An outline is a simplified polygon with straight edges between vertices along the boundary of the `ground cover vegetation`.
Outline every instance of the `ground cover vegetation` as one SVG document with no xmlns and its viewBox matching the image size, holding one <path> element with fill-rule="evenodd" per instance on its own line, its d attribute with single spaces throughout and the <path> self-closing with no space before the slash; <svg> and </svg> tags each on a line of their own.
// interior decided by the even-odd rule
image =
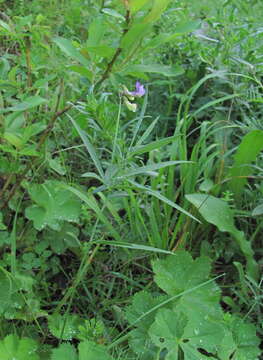
<svg viewBox="0 0 263 360">
<path fill-rule="evenodd" d="M 262 0 L 226 0 L 208 1 L 172 0 L 0 0 L 0 253 L 0 360 L 140 360 L 254 360 L 262 358 L 263 317 L 262 312 L 263 156 L 262 80 L 263 60 Z"/>
</svg>

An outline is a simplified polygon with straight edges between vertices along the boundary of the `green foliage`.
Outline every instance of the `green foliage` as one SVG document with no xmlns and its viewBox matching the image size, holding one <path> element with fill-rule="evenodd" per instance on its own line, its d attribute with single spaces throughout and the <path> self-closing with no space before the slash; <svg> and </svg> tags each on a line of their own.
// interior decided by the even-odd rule
<svg viewBox="0 0 263 360">
<path fill-rule="evenodd" d="M 240 231 L 235 227 L 234 222 L 233 212 L 225 201 L 214 197 L 210 195 L 198 194 L 189 194 L 185 196 L 198 210 L 205 219 L 207 221 L 217 226 L 219 230 L 225 232 L 229 232 L 234 238 L 237 242 L 247 261 L 247 270 L 249 275 L 255 279 L 257 279 L 259 274 L 258 265 L 254 259 L 254 253 L 250 243 L 245 237 L 244 233 Z"/>
<path fill-rule="evenodd" d="M 244 320 L 228 313 L 224 314 L 220 306 L 220 291 L 214 280 L 209 280 L 210 268 L 210 262 L 208 258 L 200 257 L 194 261 L 189 253 L 181 251 L 163 260 L 157 260 L 152 263 L 155 274 L 155 280 L 159 287 L 165 291 L 168 296 L 164 301 L 144 292 L 139 293 L 134 296 L 133 302 L 126 315 L 130 325 L 137 328 L 131 332 L 130 344 L 134 351 L 144 359 L 150 359 L 157 354 L 163 354 L 165 359 L 178 359 L 182 351 L 186 359 L 207 359 L 212 355 L 220 359 L 224 360 L 230 357 L 237 359 L 256 359 L 260 352 L 258 348 L 259 340 L 256 335 L 255 327 L 251 324 L 247 324 Z"/>
<path fill-rule="evenodd" d="M 6 360 L 11 360 L 15 359 L 20 360 L 26 360 L 30 357 L 33 360 L 39 360 L 39 357 L 37 353 L 36 354 L 37 348 L 37 343 L 33 339 L 27 338 L 23 338 L 19 339 L 16 335 L 7 335 L 0 343 L 0 351 L 1 359 Z"/>
<path fill-rule="evenodd" d="M 51 360 L 77 360 L 78 358 L 75 348 L 71 345 L 67 343 L 63 343 L 57 348 L 52 350 Z"/>
<path fill-rule="evenodd" d="M 36 184 L 31 185 L 28 190 L 31 198 L 36 204 L 27 208 L 25 213 L 27 218 L 33 221 L 34 225 L 37 230 L 41 230 L 48 226 L 54 230 L 60 231 L 63 221 L 74 222 L 78 223 L 81 209 L 81 204 L 75 196 L 67 190 L 63 188 L 63 184 L 52 180 L 47 180 L 46 182 L 40 185 Z"/>
<path fill-rule="evenodd" d="M 263 130 L 254 130 L 245 135 L 234 157 L 234 164 L 230 170 L 229 174 L 231 178 L 230 183 L 230 188 L 237 197 L 240 198 L 245 185 L 246 185 L 248 176 L 251 175 L 252 171 L 251 163 L 256 160 L 257 155 L 263 150 Z"/>
<path fill-rule="evenodd" d="M 0 269 L 0 287 L 1 359 L 75 360 L 100 359 L 144 360 L 185 359 L 255 360 L 259 355 L 257 334 L 262 337 L 262 251 L 261 247 L 263 186 L 262 177 L 262 23 L 263 2 L 258 0 L 211 1 L 129 0 L 16 0 L 0 1 Z M 211 271 L 217 280 L 210 280 Z"/>
</svg>

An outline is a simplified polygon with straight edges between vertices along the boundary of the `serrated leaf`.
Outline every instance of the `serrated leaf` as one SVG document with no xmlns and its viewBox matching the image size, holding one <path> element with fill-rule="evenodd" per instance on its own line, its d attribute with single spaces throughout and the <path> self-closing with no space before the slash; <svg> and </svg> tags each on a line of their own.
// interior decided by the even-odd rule
<svg viewBox="0 0 263 360">
<path fill-rule="evenodd" d="M 57 254 L 62 254 L 67 248 L 71 247 L 75 247 L 79 246 L 78 238 L 79 232 L 78 228 L 69 223 L 64 223 L 59 231 L 55 231 L 50 229 L 46 229 L 44 233 L 45 242 L 46 241 L 47 241 L 52 250 Z"/>
<path fill-rule="evenodd" d="M 152 266 L 155 273 L 155 281 L 159 287 L 165 291 L 169 295 L 175 295 L 180 293 L 195 286 L 200 284 L 205 281 L 208 280 L 211 268 L 211 260 L 207 257 L 200 257 L 195 260 L 194 261 L 189 253 L 184 251 L 180 251 L 172 256 L 168 256 L 166 259 L 153 261 Z M 180 274 L 180 276 L 175 276 L 175 274 Z"/>
<path fill-rule="evenodd" d="M 78 347 L 79 353 L 79 360 L 113 360 L 113 359 L 107 352 L 107 348 L 104 346 L 91 341 L 86 340 L 86 341 L 81 342 Z"/>
<path fill-rule="evenodd" d="M 148 332 L 150 327 L 154 321 L 157 310 L 151 311 L 151 310 L 168 298 L 165 296 L 154 297 L 149 293 L 142 291 L 135 294 L 133 298 L 132 304 L 126 308 L 125 316 L 131 326 L 135 324 L 136 330 L 131 331 L 131 337 L 129 343 L 134 352 L 138 354 L 146 353 L 149 357 L 154 355 L 156 349 L 153 343 L 149 341 Z M 139 319 L 143 316 L 143 319 Z"/>
<path fill-rule="evenodd" d="M 62 344 L 59 344 L 61 345 L 57 348 L 52 350 L 51 360 L 78 360 L 78 357 L 75 349 L 73 345 L 66 343 Z"/>
<path fill-rule="evenodd" d="M 219 304 L 220 292 L 218 287 L 214 281 L 200 287 L 197 286 L 207 281 L 209 277 L 211 266 L 211 261 L 209 258 L 202 256 L 194 260 L 188 252 L 180 251 L 173 256 L 169 256 L 163 260 L 158 260 L 153 262 L 153 269 L 155 273 L 155 281 L 159 287 L 172 296 L 186 292 L 177 301 L 177 310 L 187 315 L 188 319 L 191 320 L 191 327 L 196 326 L 209 320 L 214 321 L 222 318 L 222 311 Z"/>
<path fill-rule="evenodd" d="M 157 314 L 154 322 L 149 331 L 149 334 L 152 340 L 155 345 L 162 349 L 166 349 L 168 352 L 167 357 L 166 355 L 167 360 L 171 358 L 174 360 L 178 360 L 178 350 L 179 344 L 184 332 L 185 327 L 187 323 L 187 317 L 183 314 L 175 312 L 169 309 L 160 309 Z"/>
<path fill-rule="evenodd" d="M 261 352 L 259 348 L 260 341 L 256 334 L 256 327 L 252 324 L 247 323 L 242 319 L 228 314 L 226 321 L 229 331 L 226 333 L 218 352 L 220 359 L 230 358 L 234 360 L 257 360 Z"/>
<path fill-rule="evenodd" d="M 74 314 L 72 315 L 67 315 L 53 314 L 48 317 L 48 325 L 49 329 L 53 336 L 54 336 L 59 339 L 66 340 L 72 340 L 72 339 L 77 337 L 78 333 L 78 328 L 82 321 L 80 317 Z"/>
<path fill-rule="evenodd" d="M 41 230 L 47 226 L 54 230 L 60 230 L 63 221 L 74 222 L 78 222 L 81 210 L 81 204 L 77 197 L 73 193 L 62 187 L 64 184 L 57 181 L 48 180 L 42 184 L 33 184 L 27 189 L 31 198 L 36 204 L 33 205 L 27 208 L 25 213 L 27 218 L 33 221 L 34 226 L 37 230 Z"/>
<path fill-rule="evenodd" d="M 8 335 L 1 341 L 0 342 L 0 352 L 1 360 L 28 360 L 30 357 L 30 360 L 39 360 L 39 356 L 36 352 L 38 346 L 36 342 L 32 339 L 27 338 L 23 338 L 19 339 L 16 335 Z"/>
</svg>

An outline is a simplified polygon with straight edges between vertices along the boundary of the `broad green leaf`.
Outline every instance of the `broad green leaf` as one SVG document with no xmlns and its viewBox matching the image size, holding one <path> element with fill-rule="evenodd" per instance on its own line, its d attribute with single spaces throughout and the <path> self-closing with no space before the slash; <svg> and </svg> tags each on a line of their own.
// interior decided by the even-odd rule
<svg viewBox="0 0 263 360">
<path fill-rule="evenodd" d="M 37 230 L 41 230 L 47 226 L 54 230 L 60 230 L 63 221 L 74 222 L 78 223 L 81 210 L 81 203 L 73 193 L 64 188 L 64 184 L 57 181 L 49 180 L 42 184 L 34 184 L 27 188 L 31 198 L 36 204 L 33 205 L 27 208 L 25 213 L 27 218 L 33 221 L 34 226 Z"/>
<path fill-rule="evenodd" d="M 0 113 L 13 112 L 19 112 L 26 111 L 30 109 L 34 108 L 42 104 L 47 102 L 47 100 L 39 96 L 35 96 L 31 97 L 28 97 L 27 99 L 20 103 L 16 105 L 0 110 Z"/>
<path fill-rule="evenodd" d="M 131 13 L 133 14 L 140 10 L 145 4 L 150 2 L 150 0 L 129 0 L 129 5 Z"/>
<path fill-rule="evenodd" d="M 234 360 L 253 360 L 258 359 L 261 353 L 259 347 L 260 341 L 256 334 L 256 329 L 254 325 L 245 322 L 245 320 L 229 314 L 225 314 L 225 320 L 228 330 L 226 333 L 218 350 L 218 352 L 220 359 L 228 359 L 230 358 Z"/>
<path fill-rule="evenodd" d="M 180 36 L 196 30 L 200 27 L 200 21 L 189 21 L 181 23 L 180 23 L 174 28 L 172 33 L 162 33 L 152 39 L 145 45 L 144 50 L 157 47 L 167 42 L 173 41 L 174 40 Z"/>
<path fill-rule="evenodd" d="M 68 56 L 82 64 L 84 66 L 89 66 L 89 62 L 80 52 L 76 47 L 72 45 L 71 41 L 61 37 L 57 37 L 53 39 L 53 40 L 60 49 Z"/>
<path fill-rule="evenodd" d="M 240 198 L 242 194 L 242 191 L 247 182 L 247 177 L 253 173 L 251 163 L 256 160 L 257 155 L 263 150 L 263 130 L 253 130 L 244 136 L 241 143 L 238 148 L 236 153 L 234 157 L 234 164 L 230 170 L 229 175 L 231 179 L 229 183 L 231 191 L 234 193 L 237 198 Z"/>
<path fill-rule="evenodd" d="M 168 298 L 165 296 L 154 297 L 149 293 L 145 291 L 137 292 L 133 297 L 132 304 L 126 308 L 125 316 L 131 326 L 136 326 L 136 329 L 131 331 L 131 336 L 129 340 L 129 343 L 134 352 L 141 355 L 141 354 L 146 353 L 148 356 L 148 358 L 153 358 L 154 354 L 156 354 L 156 347 L 149 339 L 148 332 L 150 328 L 154 321 L 157 311 L 157 310 L 151 311 L 153 309 Z M 144 317 L 141 319 L 142 315 Z"/>
<path fill-rule="evenodd" d="M 39 156 L 39 152 L 37 151 L 36 150 L 36 145 L 28 145 L 24 147 L 20 150 L 19 149 L 19 154 L 29 156 Z"/>
<path fill-rule="evenodd" d="M 182 67 L 176 65 L 172 66 L 156 64 L 142 65 L 137 64 L 139 65 L 133 65 L 129 66 L 125 72 L 126 74 L 130 74 L 138 72 L 147 73 L 156 73 L 169 77 L 177 76 L 183 74 L 184 72 L 183 68 L 180 68 Z"/>
<path fill-rule="evenodd" d="M 149 30 L 150 30 L 151 26 L 148 24 L 137 23 L 136 25 L 135 23 L 123 37 L 121 41 L 120 47 L 124 49 L 130 49 L 132 46 L 145 37 Z"/>
<path fill-rule="evenodd" d="M 97 55 L 104 58 L 112 58 L 115 52 L 116 52 L 116 48 L 114 48 L 109 46 L 103 45 L 99 45 L 101 46 L 89 46 L 84 49 L 88 51 L 88 53 L 93 53 L 91 54 Z"/>
<path fill-rule="evenodd" d="M 157 314 L 154 322 L 149 331 L 149 335 L 156 346 L 163 350 L 167 350 L 166 360 L 175 360 L 179 358 L 179 348 L 181 348 L 185 355 L 184 359 L 191 359 L 191 356 L 196 356 L 192 359 L 207 359 L 207 357 L 202 355 L 199 349 L 205 350 L 207 352 L 212 353 L 216 353 L 217 347 L 221 342 L 221 340 L 224 335 L 224 330 L 220 324 L 212 323 L 205 321 L 199 324 L 195 328 L 191 318 L 187 318 L 186 314 L 175 309 L 174 311 L 169 309 L 160 309 Z M 187 331 L 187 326 L 191 331 L 192 332 Z"/>
<path fill-rule="evenodd" d="M 195 260 L 194 261 L 189 253 L 184 251 L 179 251 L 181 252 L 176 252 L 173 256 L 165 258 L 164 260 L 159 260 L 153 261 L 152 266 L 155 273 L 155 281 L 159 287 L 163 290 L 169 295 L 174 295 L 178 294 L 199 284 L 205 281 L 209 278 L 211 267 L 211 260 L 207 257 L 200 257 Z M 174 276 L 176 273 L 181 275 L 176 277 Z"/>
<path fill-rule="evenodd" d="M 79 347 L 78 345 L 79 355 L 79 360 L 114 360 L 107 352 L 107 350 L 105 346 L 97 344 L 96 342 L 85 340 L 87 341 L 80 342 Z"/>
<path fill-rule="evenodd" d="M 250 242 L 246 240 L 244 233 L 240 231 L 235 227 L 233 213 L 227 202 L 210 195 L 202 194 L 188 194 L 185 198 L 189 201 L 195 206 L 206 221 L 216 226 L 220 231 L 225 232 L 229 232 L 234 238 L 237 242 L 247 261 L 247 270 L 250 276 L 257 279 L 258 273 L 258 265 L 253 257 L 254 253 L 252 248 Z"/>
<path fill-rule="evenodd" d="M 94 20 L 90 25 L 88 29 L 88 39 L 86 43 L 87 46 L 91 46 L 91 47 L 100 45 L 101 42 L 107 29 L 107 25 L 104 20 L 102 16 L 98 16 L 98 17 L 94 19 Z"/>
<path fill-rule="evenodd" d="M 183 335 L 185 327 L 187 323 L 187 317 L 183 314 L 173 311 L 169 309 L 160 309 L 157 314 L 154 322 L 149 331 L 150 337 L 155 345 L 164 350 L 166 349 L 168 352 L 165 359 L 170 360 L 168 359 L 177 360 L 178 358 L 178 352 L 179 344 Z"/>
<path fill-rule="evenodd" d="M 155 273 L 155 281 L 160 288 L 165 291 L 168 295 L 173 296 L 186 292 L 188 292 L 179 297 L 177 308 L 182 312 L 186 314 L 191 321 L 192 326 L 204 322 L 204 318 L 219 319 L 222 317 L 222 312 L 219 305 L 220 293 L 219 289 L 213 281 L 201 287 L 197 287 L 209 279 L 211 264 L 211 260 L 207 257 L 202 256 L 194 260 L 192 258 L 190 254 L 184 251 L 179 251 L 173 256 L 169 256 L 163 260 L 153 261 L 152 266 Z M 180 276 L 176 276 L 176 274 L 180 274 Z"/>
<path fill-rule="evenodd" d="M 155 22 L 162 14 L 166 9 L 168 5 L 170 2 L 170 0 L 154 0 L 152 8 L 149 14 L 142 20 L 144 23 L 148 23 Z"/>
<path fill-rule="evenodd" d="M 119 19 L 123 21 L 125 21 L 125 17 L 121 14 L 115 10 L 113 9 L 107 8 L 103 8 L 102 11 L 103 13 L 113 17 Z"/>
<path fill-rule="evenodd" d="M 48 317 L 48 324 L 49 330 L 52 334 L 55 337 L 59 339 L 66 340 L 72 340 L 72 339 L 77 337 L 78 333 L 78 329 L 79 325 L 83 322 L 81 318 L 75 314 L 71 315 L 70 314 L 66 315 L 53 314 Z"/>
<path fill-rule="evenodd" d="M 17 148 L 19 148 L 23 145 L 23 141 L 22 134 L 20 133 L 10 132 L 6 132 L 3 134 L 3 138 L 9 143 Z"/>
<path fill-rule="evenodd" d="M 30 360 L 39 360 L 39 356 L 36 352 L 38 345 L 33 339 L 27 338 L 23 338 L 19 339 L 16 335 L 8 335 L 1 341 L 0 342 L 0 354 L 1 360 L 28 360 L 30 357 Z"/>
<path fill-rule="evenodd" d="M 67 68 L 83 76 L 84 77 L 85 77 L 90 81 L 92 82 L 94 74 L 84 66 L 72 65 L 71 65 Z"/>
<path fill-rule="evenodd" d="M 61 254 L 66 251 L 65 250 L 69 248 L 78 247 L 80 244 L 78 240 L 79 231 L 77 227 L 69 223 L 64 223 L 59 231 L 55 231 L 47 228 L 44 233 L 44 237 L 45 241 L 50 244 L 49 245 L 55 254 Z"/>
<path fill-rule="evenodd" d="M 32 137 L 40 133 L 46 129 L 46 125 L 40 122 L 37 122 L 35 123 L 25 127 L 23 134 L 23 141 L 26 142 Z"/>
<path fill-rule="evenodd" d="M 165 138 L 151 142 L 145 145 L 137 145 L 131 148 L 130 152 L 128 153 L 128 157 L 132 157 L 135 155 L 139 155 L 150 152 L 151 151 L 157 149 L 161 148 L 160 147 L 168 145 L 170 143 L 175 140 L 175 137 L 173 136 Z"/>
<path fill-rule="evenodd" d="M 60 344 L 59 347 L 52 350 L 51 360 L 78 360 L 78 357 L 75 349 L 74 346 L 68 343 L 62 343 L 64 344 Z"/>
<path fill-rule="evenodd" d="M 232 359 L 235 360 L 253 360 L 260 356 L 261 352 L 259 348 L 260 342 L 259 338 L 256 335 L 256 327 L 252 324 L 246 324 L 243 319 L 236 319 L 232 324 L 231 329 L 233 333 L 233 337 L 236 347 L 234 355 Z"/>
</svg>

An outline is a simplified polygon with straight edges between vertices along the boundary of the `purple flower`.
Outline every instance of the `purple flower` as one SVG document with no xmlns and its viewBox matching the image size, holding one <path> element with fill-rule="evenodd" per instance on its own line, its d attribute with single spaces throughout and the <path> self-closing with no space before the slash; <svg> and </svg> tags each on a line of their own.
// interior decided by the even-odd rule
<svg viewBox="0 0 263 360">
<path fill-rule="evenodd" d="M 145 95 L 145 89 L 143 84 L 142 84 L 138 81 L 136 81 L 136 90 L 131 92 L 130 93 L 131 96 L 137 97 L 141 97 Z"/>
<path fill-rule="evenodd" d="M 138 81 L 136 81 L 135 91 L 129 91 L 126 86 L 122 85 L 122 86 L 124 90 L 122 94 L 129 98 L 129 100 L 134 100 L 134 97 L 141 97 L 146 94 L 144 93 L 146 92 L 144 86 Z"/>
</svg>

